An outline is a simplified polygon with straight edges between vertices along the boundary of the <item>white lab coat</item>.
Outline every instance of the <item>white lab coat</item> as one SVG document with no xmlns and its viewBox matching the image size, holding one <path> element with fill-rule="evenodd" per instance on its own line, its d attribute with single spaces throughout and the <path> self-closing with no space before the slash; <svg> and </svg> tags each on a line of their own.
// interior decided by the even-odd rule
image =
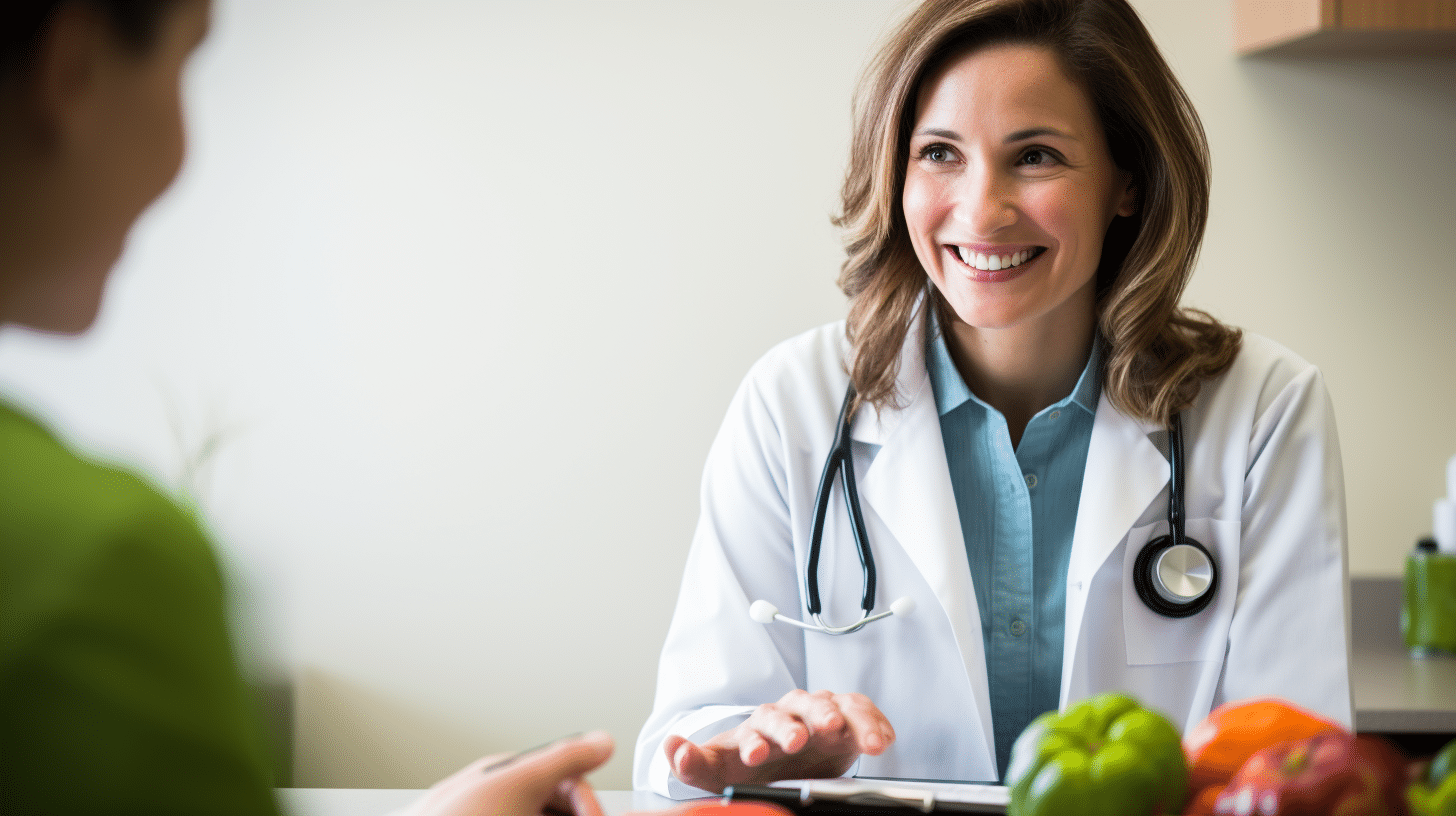
<svg viewBox="0 0 1456 816">
<path fill-rule="evenodd" d="M 861 408 L 851 426 L 861 502 L 878 569 L 877 610 L 906 595 L 918 604 L 913 615 L 876 622 L 851 635 L 831 636 L 749 619 L 750 602 L 765 598 L 786 614 L 808 620 L 802 592 L 815 496 L 847 382 L 844 325 L 837 322 L 778 345 L 754 366 L 737 393 L 708 457 L 702 484 L 701 512 L 659 668 L 655 705 L 636 746 L 634 786 L 679 798 L 704 794 L 672 777 L 661 746 L 667 734 L 681 734 L 698 743 L 741 722 L 754 707 L 796 689 L 865 693 L 897 730 L 897 742 L 880 757 L 863 756 L 853 772 L 861 776 L 974 780 L 998 779 L 981 626 L 919 329 L 911 331 L 901 355 L 898 383 L 903 408 Z M 1319 370 L 1268 339 L 1247 334 L 1231 369 L 1203 385 L 1194 407 L 1184 412 L 1186 532 L 1209 548 L 1222 570 L 1215 600 L 1199 614 L 1178 620 L 1156 614 L 1138 599 L 1129 574 L 1142 543 L 1167 532 L 1168 464 L 1165 429 L 1126 416 L 1101 397 L 1095 416 L 1068 569 L 1061 706 L 1105 690 L 1126 690 L 1187 731 L 1220 702 L 1264 694 L 1284 697 L 1348 725 L 1352 722 L 1343 476 L 1331 404 Z M 824 535 L 819 577 L 826 621 L 838 626 L 858 619 L 862 574 L 837 483 Z"/>
</svg>

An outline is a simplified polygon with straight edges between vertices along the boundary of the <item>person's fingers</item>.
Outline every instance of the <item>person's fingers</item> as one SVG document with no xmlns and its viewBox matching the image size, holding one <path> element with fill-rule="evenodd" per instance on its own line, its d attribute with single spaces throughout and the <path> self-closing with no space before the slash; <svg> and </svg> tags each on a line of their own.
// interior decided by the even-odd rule
<svg viewBox="0 0 1456 816">
<path fill-rule="evenodd" d="M 801 720 L 817 730 L 836 730 L 844 726 L 844 717 L 839 707 L 838 700 L 839 696 L 827 690 L 822 690 L 811 693 L 800 691 L 786 695 L 781 702 L 788 706 L 792 706 Z"/>
<path fill-rule="evenodd" d="M 668 760 L 670 769 L 677 775 L 681 776 L 682 773 L 691 769 L 694 760 L 690 755 L 696 747 L 687 739 L 678 735 L 669 735 L 663 741 L 663 751 Z"/>
<path fill-rule="evenodd" d="M 875 755 L 883 753 L 895 740 L 895 733 L 893 727 L 883 713 L 864 695 L 855 693 L 835 695 L 836 708 L 844 715 L 847 728 L 854 735 L 860 752 Z"/>
<path fill-rule="evenodd" d="M 721 776 L 719 765 L 715 760 L 716 755 L 680 736 L 669 736 L 664 743 L 664 750 L 667 754 L 670 767 L 675 775 L 686 784 L 707 790 L 721 790 L 724 785 L 720 780 Z"/>
<path fill-rule="evenodd" d="M 773 746 L 763 734 L 758 731 L 746 730 L 739 741 L 737 753 L 742 764 L 747 767 L 753 767 L 761 764 L 767 760 L 772 753 Z"/>
<path fill-rule="evenodd" d="M 560 783 L 557 790 L 558 807 L 577 816 L 605 816 L 604 811 L 591 785 L 583 779 L 567 779 Z"/>
<path fill-rule="evenodd" d="M 484 813 L 500 816 L 521 816 L 540 813 L 550 805 L 558 810 L 569 811 L 580 816 L 602 816 L 600 805 L 589 789 L 584 793 L 575 789 L 585 784 L 580 778 L 606 761 L 613 751 L 612 737 L 604 732 L 595 732 L 583 736 L 566 738 L 546 746 L 519 753 L 488 756 L 477 760 L 433 787 L 406 811 L 411 816 L 461 816 Z"/>
<path fill-rule="evenodd" d="M 575 737 L 563 739 L 542 748 L 527 752 L 505 766 L 493 769 L 487 766 L 485 775 L 511 779 L 513 786 L 540 799 L 543 803 L 563 780 L 581 777 L 606 762 L 613 752 L 613 740 L 607 732 L 598 731 Z"/>
<path fill-rule="evenodd" d="M 740 727 L 745 733 L 756 733 L 761 739 L 788 754 L 798 753 L 808 743 L 812 730 L 798 713 L 809 705 L 797 699 L 789 703 L 783 702 L 759 706 Z"/>
<path fill-rule="evenodd" d="M 686 784 L 709 791 L 721 791 L 726 785 L 786 778 L 841 773 L 860 754 L 880 755 L 895 741 L 894 731 L 885 715 L 864 695 L 792 690 L 778 701 L 758 706 L 744 722 L 699 746 L 680 736 L 667 736 L 662 747 L 674 775 Z"/>
<path fill-rule="evenodd" d="M 503 765 L 515 759 L 519 754 L 506 752 L 484 756 L 472 762 L 459 771 L 455 776 L 466 774 L 482 774 L 494 767 Z M 453 776 L 446 779 L 455 778 Z"/>
</svg>

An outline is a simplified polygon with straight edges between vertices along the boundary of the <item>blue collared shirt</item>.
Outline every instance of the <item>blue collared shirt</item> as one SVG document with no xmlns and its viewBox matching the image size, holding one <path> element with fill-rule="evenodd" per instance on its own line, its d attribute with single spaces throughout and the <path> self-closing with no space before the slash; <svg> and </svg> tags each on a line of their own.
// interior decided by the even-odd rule
<svg viewBox="0 0 1456 816">
<path fill-rule="evenodd" d="M 1087 363 L 1071 395 L 1035 414 L 1014 450 L 1005 416 L 971 392 L 952 361 L 944 335 L 936 328 L 925 355 L 938 410 L 951 479 L 982 623 L 998 767 L 1004 777 L 1012 743 L 1032 718 L 1059 705 L 1063 651 L 1067 572 L 1082 482 L 1100 388 L 1101 340 L 1095 340 Z"/>
</svg>

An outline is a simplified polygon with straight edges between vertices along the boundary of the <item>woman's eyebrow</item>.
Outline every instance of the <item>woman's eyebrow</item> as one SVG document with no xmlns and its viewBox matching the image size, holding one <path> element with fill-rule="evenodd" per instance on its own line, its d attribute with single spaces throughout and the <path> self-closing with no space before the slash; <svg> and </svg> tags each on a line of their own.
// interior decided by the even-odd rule
<svg viewBox="0 0 1456 816">
<path fill-rule="evenodd" d="M 1003 142 L 1009 144 L 1045 136 L 1050 136 L 1068 139 L 1075 139 L 1076 137 L 1058 129 L 1046 126 L 1040 126 L 1016 131 L 1008 135 Z M 961 137 L 959 133 L 952 130 L 940 128 L 925 128 L 915 132 L 913 136 L 931 136 L 959 141 Z"/>
<path fill-rule="evenodd" d="M 1014 132 L 1006 137 L 1005 143 L 1010 143 L 1032 139 L 1044 136 L 1052 136 L 1067 139 L 1076 139 L 1072 135 L 1050 127 L 1035 127 Z"/>
</svg>

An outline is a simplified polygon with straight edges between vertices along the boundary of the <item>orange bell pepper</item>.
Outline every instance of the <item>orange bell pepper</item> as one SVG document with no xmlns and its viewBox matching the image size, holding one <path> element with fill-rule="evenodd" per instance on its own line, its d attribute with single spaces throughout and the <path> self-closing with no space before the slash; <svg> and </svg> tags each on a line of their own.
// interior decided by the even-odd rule
<svg viewBox="0 0 1456 816">
<path fill-rule="evenodd" d="M 1190 772 L 1190 790 L 1196 798 L 1204 788 L 1225 785 L 1254 753 L 1276 743 L 1305 739 L 1327 731 L 1346 731 L 1341 725 L 1280 698 L 1264 697 L 1231 702 L 1220 706 L 1185 736 L 1183 741 Z"/>
</svg>

